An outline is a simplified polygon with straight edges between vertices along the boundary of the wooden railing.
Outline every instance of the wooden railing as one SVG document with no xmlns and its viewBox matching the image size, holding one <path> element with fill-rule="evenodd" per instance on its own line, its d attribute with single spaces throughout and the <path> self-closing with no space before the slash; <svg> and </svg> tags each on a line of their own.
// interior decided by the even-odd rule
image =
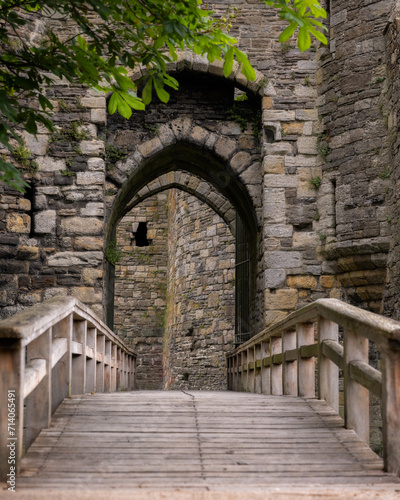
<svg viewBox="0 0 400 500">
<path fill-rule="evenodd" d="M 228 386 L 229 390 L 254 392 L 277 395 L 289 395 L 315 398 L 315 358 L 318 358 L 318 397 L 325 400 L 334 410 L 339 411 L 339 368 L 344 372 L 344 407 L 345 427 L 354 429 L 357 434 L 368 443 L 369 439 L 369 391 L 382 399 L 383 436 L 383 446 L 385 470 L 400 475 L 400 323 L 384 317 L 354 307 L 335 299 L 320 299 L 290 315 L 285 319 L 263 331 L 228 354 Z M 381 353 L 382 373 L 368 364 L 368 340 L 374 341 Z M 339 324 L 343 329 L 343 347 L 338 340 Z M 318 341 L 314 341 L 316 331 Z"/>
<path fill-rule="evenodd" d="M 42 429 L 49 427 L 52 415 L 64 398 L 72 395 L 96 392 L 113 392 L 119 390 L 133 390 L 135 385 L 135 353 L 126 347 L 121 341 L 90 309 L 72 297 L 56 297 L 36 305 L 0 322 L 0 475 L 3 480 L 17 472 L 20 458 Z"/>
</svg>

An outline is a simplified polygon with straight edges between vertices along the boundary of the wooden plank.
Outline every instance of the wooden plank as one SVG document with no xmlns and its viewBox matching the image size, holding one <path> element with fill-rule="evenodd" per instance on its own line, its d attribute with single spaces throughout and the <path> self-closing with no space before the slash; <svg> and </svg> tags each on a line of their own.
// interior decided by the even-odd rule
<svg viewBox="0 0 400 500">
<path fill-rule="evenodd" d="M 43 431 L 23 460 L 23 476 L 19 480 L 19 488 L 80 488 L 121 487 L 128 488 L 143 487 L 210 488 L 237 485 L 301 484 L 319 484 L 323 481 L 335 484 L 361 484 L 373 481 L 397 482 L 395 478 L 382 473 L 382 461 L 364 444 L 353 431 L 344 429 L 342 420 L 324 403 L 313 399 L 271 396 L 259 394 L 197 391 L 161 393 L 153 391 L 141 391 L 134 393 L 104 394 L 87 395 L 65 401 L 57 411 L 51 428 Z"/>
</svg>

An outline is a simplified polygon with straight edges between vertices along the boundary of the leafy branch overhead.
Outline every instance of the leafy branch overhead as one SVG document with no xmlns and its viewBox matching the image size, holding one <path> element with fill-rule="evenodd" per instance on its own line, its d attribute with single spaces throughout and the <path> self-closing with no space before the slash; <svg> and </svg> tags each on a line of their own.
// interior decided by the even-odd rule
<svg viewBox="0 0 400 500">
<path fill-rule="evenodd" d="M 177 59 L 177 51 L 187 49 L 206 57 L 209 61 L 224 60 L 223 72 L 226 77 L 232 72 L 234 60 L 238 62 L 245 77 L 254 81 L 255 72 L 247 57 L 237 46 L 237 40 L 229 34 L 230 22 L 235 15 L 232 9 L 220 20 L 198 0 L 84 0 L 0 0 L 0 143 L 12 154 L 14 150 L 11 137 L 21 145 L 21 138 L 15 131 L 19 127 L 36 136 L 39 125 L 54 133 L 54 126 L 51 118 L 52 104 L 46 96 L 46 87 L 51 86 L 56 78 L 63 78 L 72 83 L 86 85 L 100 92 L 110 93 L 109 113 L 117 112 L 128 119 L 134 110 L 144 110 L 155 94 L 165 104 L 169 99 L 169 88 L 178 89 L 178 82 L 167 73 L 167 64 Z M 327 17 L 317 0 L 281 0 L 273 1 L 259 0 L 274 8 L 289 25 L 280 36 L 280 42 L 290 38 L 298 27 L 298 47 L 305 51 L 310 45 L 311 35 L 326 44 L 326 40 L 320 29 L 325 29 L 317 19 Z M 26 185 L 18 170 L 5 159 L 0 158 L 0 180 L 22 191 Z M 146 75 L 134 82 L 128 75 L 141 66 L 146 68 Z M 141 95 L 136 94 L 139 83 L 143 88 Z M 34 26 L 40 26 L 36 33 Z"/>
</svg>

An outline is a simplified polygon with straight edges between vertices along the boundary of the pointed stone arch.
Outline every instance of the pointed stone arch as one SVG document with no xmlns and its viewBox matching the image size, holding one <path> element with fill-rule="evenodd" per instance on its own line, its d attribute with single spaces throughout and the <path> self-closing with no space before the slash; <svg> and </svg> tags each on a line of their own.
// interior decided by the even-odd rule
<svg viewBox="0 0 400 500">
<path fill-rule="evenodd" d="M 214 209 L 233 230 L 238 215 L 248 236 L 250 269 L 250 278 L 251 297 L 255 296 L 255 278 L 257 262 L 257 253 L 258 232 L 261 202 L 261 164 L 248 153 L 240 150 L 238 137 L 227 137 L 220 133 L 210 131 L 198 125 L 189 119 L 178 120 L 160 126 L 159 135 L 144 142 L 125 160 L 117 163 L 114 170 L 109 173 L 109 179 L 119 188 L 108 207 L 107 243 L 115 238 L 115 230 L 119 221 L 133 206 L 155 193 L 173 187 L 177 187 L 196 196 Z M 112 310 L 113 288 L 107 286 L 106 307 L 108 323 L 112 324 Z M 114 266 L 108 265 L 106 281 L 110 286 L 113 282 Z"/>
<path fill-rule="evenodd" d="M 141 191 L 141 194 L 136 194 L 128 205 L 127 211 L 132 210 L 135 206 L 151 196 L 163 191 L 175 188 L 179 189 L 193 195 L 205 203 L 217 213 L 226 223 L 229 227 L 233 235 L 235 234 L 235 226 L 236 212 L 232 204 L 209 183 L 196 176 L 184 171 L 172 171 L 158 177 L 145 186 Z"/>
<path fill-rule="evenodd" d="M 179 51 L 177 54 L 177 60 L 167 63 L 167 72 L 170 73 L 178 72 L 184 69 L 195 72 L 217 76 L 224 78 L 223 71 L 223 61 L 216 60 L 212 62 L 208 61 L 207 56 L 201 56 L 189 51 Z M 254 81 L 249 81 L 241 72 L 241 66 L 234 60 L 232 72 L 227 79 L 231 81 L 240 88 L 247 89 L 256 94 L 264 95 L 264 90 L 268 84 L 268 78 L 261 72 L 255 69 L 256 77 Z M 139 67 L 133 71 L 128 75 L 135 81 L 147 74 L 147 67 Z"/>
</svg>

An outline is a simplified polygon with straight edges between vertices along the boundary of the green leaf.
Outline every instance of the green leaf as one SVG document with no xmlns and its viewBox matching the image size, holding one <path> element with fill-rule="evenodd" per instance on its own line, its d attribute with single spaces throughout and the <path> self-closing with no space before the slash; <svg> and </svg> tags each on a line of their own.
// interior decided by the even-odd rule
<svg viewBox="0 0 400 500">
<path fill-rule="evenodd" d="M 287 41 L 294 33 L 297 27 L 298 26 L 296 22 L 292 22 L 281 34 L 279 37 L 279 42 L 282 43 Z"/>
<path fill-rule="evenodd" d="M 114 114 L 117 109 L 118 103 L 118 96 L 117 92 L 114 92 L 111 97 L 109 101 L 108 108 L 108 110 L 111 115 Z"/>
<path fill-rule="evenodd" d="M 309 32 L 318 40 L 322 43 L 326 45 L 328 43 L 326 37 L 320 32 L 312 27 L 309 27 Z"/>
<path fill-rule="evenodd" d="M 311 40 L 307 27 L 303 27 L 299 29 L 298 44 L 299 49 L 303 52 L 309 49 L 311 45 Z"/>
<path fill-rule="evenodd" d="M 137 110 L 145 110 L 145 105 L 142 100 L 135 96 L 133 96 L 128 93 L 124 93 L 122 96 L 125 101 L 126 101 L 128 105 Z"/>
<path fill-rule="evenodd" d="M 130 118 L 132 114 L 132 110 L 130 106 L 123 100 L 121 96 L 118 96 L 118 106 L 117 108 L 120 115 L 125 118 L 128 119 Z"/>
<path fill-rule="evenodd" d="M 143 89 L 142 94 L 142 100 L 145 105 L 147 105 L 151 102 L 152 98 L 152 93 L 153 77 L 149 77 L 149 78 L 146 83 L 146 84 Z"/>
<path fill-rule="evenodd" d="M 223 68 L 223 73 L 226 78 L 232 73 L 233 65 L 233 60 L 234 54 L 233 47 L 232 47 L 226 52 L 225 56 L 225 60 Z"/>
<path fill-rule="evenodd" d="M 163 103 L 167 103 L 169 101 L 170 97 L 170 96 L 167 91 L 165 91 L 163 84 L 164 83 L 154 77 L 154 86 L 158 97 Z"/>
</svg>

